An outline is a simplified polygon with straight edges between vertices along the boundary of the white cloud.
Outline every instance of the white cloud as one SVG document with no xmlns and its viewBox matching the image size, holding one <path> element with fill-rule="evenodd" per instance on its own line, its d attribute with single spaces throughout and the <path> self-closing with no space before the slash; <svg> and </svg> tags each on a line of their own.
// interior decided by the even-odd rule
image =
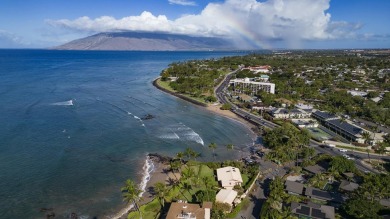
<svg viewBox="0 0 390 219">
<path fill-rule="evenodd" d="M 3 30 L 0 29 L 0 47 L 25 47 L 30 45 L 30 43 L 26 41 L 21 37 L 16 35 L 16 34 Z"/>
<path fill-rule="evenodd" d="M 356 30 L 360 28 L 362 24 L 352 24 L 345 22 L 332 22 L 330 13 L 325 12 L 330 8 L 329 0 L 268 0 L 264 2 L 259 2 L 255 0 L 225 0 L 224 2 L 216 3 L 209 3 L 199 14 L 185 15 L 175 20 L 170 20 L 164 15 L 155 15 L 146 11 L 137 16 L 131 16 L 118 19 L 108 16 L 103 16 L 98 18 L 92 19 L 88 17 L 81 17 L 74 20 L 63 19 L 61 20 L 49 20 L 46 22 L 53 26 L 66 28 L 71 30 L 93 32 L 116 31 L 120 30 L 139 31 L 156 31 L 194 35 L 211 36 L 224 36 L 235 40 L 237 44 L 248 47 L 267 48 L 275 41 L 281 41 L 293 48 L 299 48 L 302 41 L 335 39 L 341 37 L 345 37 L 352 36 Z M 186 0 L 168 0 L 172 3 L 190 3 Z"/>
<path fill-rule="evenodd" d="M 192 1 L 184 0 L 169 0 L 167 1 L 171 4 L 174 4 L 186 6 L 196 6 L 196 2 Z"/>
</svg>

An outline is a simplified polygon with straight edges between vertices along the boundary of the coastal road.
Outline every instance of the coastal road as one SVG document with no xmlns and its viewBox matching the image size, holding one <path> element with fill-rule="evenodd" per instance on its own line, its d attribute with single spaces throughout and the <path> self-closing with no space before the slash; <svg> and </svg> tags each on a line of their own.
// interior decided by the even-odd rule
<svg viewBox="0 0 390 219">
<path fill-rule="evenodd" d="M 215 90 L 215 93 L 219 101 L 223 104 L 228 103 L 232 105 L 231 111 L 243 118 L 249 121 L 258 125 L 266 127 L 272 129 L 278 127 L 279 125 L 273 123 L 258 116 L 252 114 L 244 110 L 239 108 L 228 100 L 227 95 L 225 91 L 234 72 L 230 72 L 224 79 Z M 347 153 L 353 158 L 358 169 L 364 172 L 370 172 L 379 173 L 375 170 L 362 164 L 362 159 L 367 159 L 369 155 L 362 153 L 352 152 Z M 344 153 L 336 149 L 322 148 L 318 146 L 321 144 L 311 139 L 309 146 L 314 148 L 318 153 L 324 153 L 329 154 L 333 156 L 342 156 Z M 379 156 L 375 155 L 370 155 L 370 158 L 377 159 L 383 159 L 384 157 Z"/>
</svg>

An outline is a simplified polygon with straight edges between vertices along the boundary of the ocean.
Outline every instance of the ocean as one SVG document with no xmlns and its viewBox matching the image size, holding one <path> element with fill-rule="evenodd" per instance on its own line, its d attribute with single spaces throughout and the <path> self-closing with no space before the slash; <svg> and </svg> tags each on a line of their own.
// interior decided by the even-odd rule
<svg viewBox="0 0 390 219">
<path fill-rule="evenodd" d="M 157 153 L 172 156 L 188 147 L 202 153 L 200 160 L 213 160 L 207 145 L 214 141 L 219 146 L 216 150 L 218 160 L 237 158 L 237 151 L 227 151 L 225 145 L 231 143 L 246 150 L 253 142 L 250 130 L 240 123 L 211 113 L 202 108 L 162 92 L 153 86 L 152 82 L 169 63 L 195 59 L 204 59 L 243 54 L 234 52 L 140 52 L 84 51 L 23 50 L 0 50 L 0 210 L 0 218 L 46 218 L 46 214 L 54 211 L 56 218 L 69 218 L 73 212 L 82 218 L 110 218 L 125 207 L 120 190 L 126 179 L 132 179 L 140 183 L 150 169 L 146 169 L 146 153 Z M 146 121 L 141 119 L 149 113 L 155 117 Z"/>
</svg>

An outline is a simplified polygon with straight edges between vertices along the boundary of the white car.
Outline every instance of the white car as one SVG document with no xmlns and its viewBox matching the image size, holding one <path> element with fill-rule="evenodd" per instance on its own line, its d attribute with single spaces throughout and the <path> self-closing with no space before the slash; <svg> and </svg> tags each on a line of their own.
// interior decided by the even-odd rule
<svg viewBox="0 0 390 219">
<path fill-rule="evenodd" d="M 347 152 L 347 149 L 339 149 L 340 152 Z"/>
<path fill-rule="evenodd" d="M 346 154 L 343 154 L 342 156 L 347 159 L 349 160 L 353 160 L 355 159 Z"/>
</svg>

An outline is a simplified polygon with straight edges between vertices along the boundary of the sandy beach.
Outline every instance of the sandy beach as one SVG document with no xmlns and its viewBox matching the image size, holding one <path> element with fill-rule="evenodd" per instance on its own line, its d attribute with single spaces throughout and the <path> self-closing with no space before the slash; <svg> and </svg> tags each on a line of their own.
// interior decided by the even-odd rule
<svg viewBox="0 0 390 219">
<path fill-rule="evenodd" d="M 252 132 L 254 135 L 252 128 L 255 128 L 256 126 L 239 116 L 229 110 L 222 110 L 219 108 L 223 105 L 219 104 L 210 104 L 204 108 L 211 112 L 225 117 L 239 122 L 247 126 Z"/>
</svg>

